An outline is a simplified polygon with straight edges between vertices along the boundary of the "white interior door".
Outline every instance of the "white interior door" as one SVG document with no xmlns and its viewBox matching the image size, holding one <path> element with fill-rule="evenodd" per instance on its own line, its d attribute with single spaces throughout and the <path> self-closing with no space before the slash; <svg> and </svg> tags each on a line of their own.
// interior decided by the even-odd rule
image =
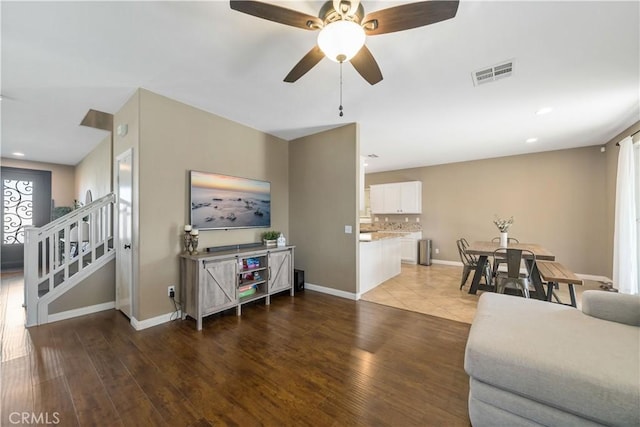
<svg viewBox="0 0 640 427">
<path fill-rule="evenodd" d="M 116 166 L 117 178 L 117 198 L 118 220 L 116 260 L 116 308 L 120 310 L 131 319 L 132 312 L 133 266 L 133 252 L 132 247 L 133 235 L 132 231 L 133 223 L 133 173 L 132 150 L 130 149 L 118 157 Z"/>
</svg>

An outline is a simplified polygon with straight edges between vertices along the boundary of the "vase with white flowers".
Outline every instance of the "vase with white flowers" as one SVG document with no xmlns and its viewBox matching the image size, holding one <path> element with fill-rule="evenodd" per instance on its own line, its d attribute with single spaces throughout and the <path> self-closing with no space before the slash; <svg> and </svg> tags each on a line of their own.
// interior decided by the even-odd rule
<svg viewBox="0 0 640 427">
<path fill-rule="evenodd" d="M 493 221 L 496 226 L 500 232 L 500 247 L 507 247 L 508 241 L 508 231 L 509 227 L 513 224 L 513 215 L 508 219 L 500 219 L 496 214 L 494 221 Z"/>
</svg>

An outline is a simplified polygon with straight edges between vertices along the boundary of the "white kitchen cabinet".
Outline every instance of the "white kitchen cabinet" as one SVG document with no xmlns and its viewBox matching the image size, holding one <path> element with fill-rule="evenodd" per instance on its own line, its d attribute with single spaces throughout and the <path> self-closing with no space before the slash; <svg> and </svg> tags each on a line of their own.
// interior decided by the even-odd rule
<svg viewBox="0 0 640 427">
<path fill-rule="evenodd" d="M 374 288 L 385 281 L 400 274 L 401 270 L 400 242 L 401 238 L 399 236 L 378 240 L 360 242 L 359 288 L 358 293 L 360 295 Z"/>
<path fill-rule="evenodd" d="M 400 194 L 400 213 L 411 213 L 418 214 L 422 213 L 422 183 L 418 181 L 401 183 L 399 190 Z"/>
<path fill-rule="evenodd" d="M 419 181 L 406 182 L 372 185 L 370 187 L 370 195 L 371 211 L 374 213 L 387 214 L 418 214 L 422 213 L 422 183 Z"/>
<path fill-rule="evenodd" d="M 372 213 L 384 213 L 384 207 L 385 209 L 384 200 L 384 195 L 385 189 L 384 185 L 371 185 L 369 188 L 369 198 L 370 208 Z"/>
<path fill-rule="evenodd" d="M 408 235 L 401 238 L 401 259 L 403 263 L 412 264 L 417 264 L 418 260 L 418 242 L 422 237 L 422 232 L 413 232 Z"/>
</svg>

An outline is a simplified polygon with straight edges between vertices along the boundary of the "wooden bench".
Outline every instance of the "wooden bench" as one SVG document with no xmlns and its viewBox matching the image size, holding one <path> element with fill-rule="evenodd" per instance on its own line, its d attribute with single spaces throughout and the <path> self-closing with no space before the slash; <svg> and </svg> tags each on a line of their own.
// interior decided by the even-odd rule
<svg viewBox="0 0 640 427">
<path fill-rule="evenodd" d="M 583 285 L 583 280 L 577 277 L 576 274 L 560 263 L 553 261 L 537 261 L 536 264 L 539 272 L 542 279 L 547 282 L 548 289 L 547 292 L 547 300 L 551 302 L 553 293 L 553 287 L 559 283 L 566 283 L 569 288 L 569 293 L 571 300 L 570 306 L 577 307 L 574 285 Z"/>
</svg>

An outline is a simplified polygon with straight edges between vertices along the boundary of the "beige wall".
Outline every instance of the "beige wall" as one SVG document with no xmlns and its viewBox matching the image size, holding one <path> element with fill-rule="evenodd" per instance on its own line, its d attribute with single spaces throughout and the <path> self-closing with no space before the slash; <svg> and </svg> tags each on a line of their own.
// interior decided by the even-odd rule
<svg viewBox="0 0 640 427">
<path fill-rule="evenodd" d="M 640 131 L 640 120 L 609 141 L 605 146 L 606 150 L 606 211 L 607 239 L 605 243 L 606 253 L 608 254 L 606 267 L 609 273 L 607 277 L 612 278 L 613 262 L 614 219 L 615 209 L 617 167 L 619 148 L 615 144 L 626 137 L 636 132 Z M 640 133 L 633 136 L 633 141 L 640 141 Z"/>
<path fill-rule="evenodd" d="M 139 237 L 134 245 L 139 257 L 137 263 L 139 274 L 134 299 L 137 303 L 136 319 L 143 320 L 171 312 L 175 309 L 167 296 L 167 285 L 179 285 L 179 268 L 178 255 L 181 250 L 181 237 L 184 224 L 189 222 L 188 170 L 204 171 L 271 181 L 272 227 L 289 235 L 288 143 L 270 135 L 145 90 L 139 90 L 139 146 L 136 163 L 138 177 Z M 265 228 L 251 229 L 201 231 L 199 247 L 257 242 Z M 133 118 L 135 107 L 129 105 L 126 114 L 116 114 L 115 126 Z M 116 155 L 122 148 L 122 141 L 116 141 Z M 137 128 L 129 124 L 129 135 Z"/>
<path fill-rule="evenodd" d="M 91 190 L 93 201 L 110 193 L 112 182 L 112 164 L 111 141 L 111 136 L 109 135 L 80 162 L 76 165 L 75 172 L 75 198 L 85 203 L 86 190 Z"/>
<path fill-rule="evenodd" d="M 296 267 L 305 271 L 305 281 L 312 284 L 352 293 L 356 293 L 358 280 L 358 230 L 359 194 L 358 190 L 359 152 L 358 126 L 354 124 L 295 140 L 290 143 L 290 220 L 291 240 L 296 246 Z M 352 225 L 353 234 L 346 234 L 344 230 L 345 225 Z"/>
<path fill-rule="evenodd" d="M 47 163 L 5 158 L 1 158 L 1 162 L 2 166 L 29 169 L 51 171 L 52 181 L 52 197 L 56 207 L 73 206 L 74 199 L 76 199 L 75 192 L 75 170 L 74 166 Z"/>
<path fill-rule="evenodd" d="M 494 214 L 503 217 L 515 216 L 509 233 L 523 242 L 537 242 L 551 250 L 559 261 L 578 273 L 611 276 L 607 245 L 609 237 L 607 219 L 607 157 L 598 146 L 441 165 L 366 175 L 366 185 L 397 181 L 420 180 L 423 184 L 423 212 L 421 216 L 424 238 L 433 239 L 433 247 L 440 249 L 440 254 L 434 254 L 434 259 L 460 261 L 454 241 L 462 237 L 472 240 L 487 240 L 499 234 L 493 222 Z"/>
<path fill-rule="evenodd" d="M 115 301 L 115 261 L 111 261 L 106 264 L 73 288 L 58 298 L 49 305 L 49 314 L 59 313 L 76 309 Z"/>
</svg>

